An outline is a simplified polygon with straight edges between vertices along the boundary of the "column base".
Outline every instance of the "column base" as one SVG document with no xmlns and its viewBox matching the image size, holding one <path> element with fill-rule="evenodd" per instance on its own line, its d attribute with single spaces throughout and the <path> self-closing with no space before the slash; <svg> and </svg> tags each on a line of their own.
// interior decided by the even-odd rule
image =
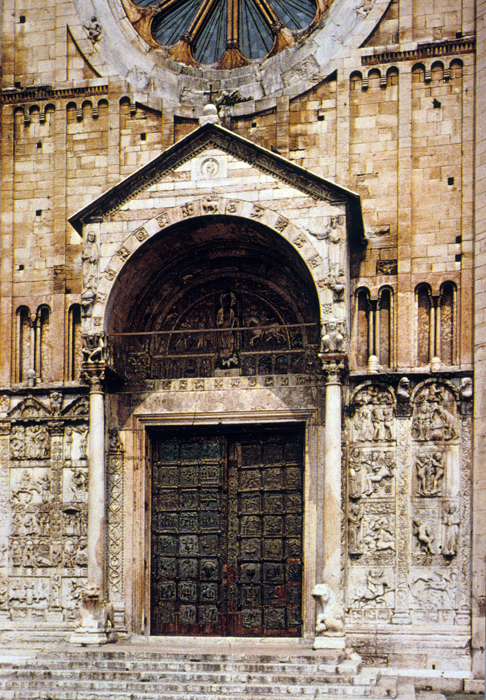
<svg viewBox="0 0 486 700">
<path fill-rule="evenodd" d="M 112 631 L 104 632 L 98 631 L 94 632 L 86 631 L 82 631 L 78 632 L 74 632 L 69 639 L 70 644 L 86 646 L 87 645 L 101 645 L 109 643 L 115 643 L 118 638 L 116 632 Z"/>
<path fill-rule="evenodd" d="M 327 636 L 323 635 L 321 636 L 317 636 L 314 641 L 313 648 L 314 650 L 318 649 L 341 650 L 345 650 L 346 646 L 346 640 L 345 636 Z"/>
<path fill-rule="evenodd" d="M 412 623 L 412 619 L 409 613 L 404 611 L 402 612 L 397 612 L 392 616 L 390 620 L 392 624 L 410 624 Z"/>
</svg>

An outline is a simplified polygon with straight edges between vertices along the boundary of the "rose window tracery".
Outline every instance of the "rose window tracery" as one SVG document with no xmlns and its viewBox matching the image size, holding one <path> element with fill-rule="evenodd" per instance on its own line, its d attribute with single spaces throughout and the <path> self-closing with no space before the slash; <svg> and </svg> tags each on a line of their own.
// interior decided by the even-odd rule
<svg viewBox="0 0 486 700">
<path fill-rule="evenodd" d="M 137 31 L 149 44 L 177 61 L 193 66 L 210 65 L 220 69 L 230 69 L 246 65 L 254 61 L 275 55 L 309 32 L 330 4 L 325 0 L 123 0 L 124 7 L 130 20 Z"/>
</svg>

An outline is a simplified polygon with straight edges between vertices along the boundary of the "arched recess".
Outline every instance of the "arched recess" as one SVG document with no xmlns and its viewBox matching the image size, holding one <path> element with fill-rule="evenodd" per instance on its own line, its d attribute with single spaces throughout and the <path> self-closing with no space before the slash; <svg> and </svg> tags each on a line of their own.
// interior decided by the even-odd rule
<svg viewBox="0 0 486 700">
<path fill-rule="evenodd" d="M 260 223 L 230 216 L 199 217 L 181 222 L 152 237 L 133 253 L 118 274 L 107 303 L 105 322 L 113 365 L 118 374 L 127 378 L 146 379 L 168 379 L 212 376 L 219 371 L 234 370 L 242 375 L 301 374 L 318 370 L 319 330 L 319 299 L 314 281 L 305 262 L 284 238 Z"/>
</svg>

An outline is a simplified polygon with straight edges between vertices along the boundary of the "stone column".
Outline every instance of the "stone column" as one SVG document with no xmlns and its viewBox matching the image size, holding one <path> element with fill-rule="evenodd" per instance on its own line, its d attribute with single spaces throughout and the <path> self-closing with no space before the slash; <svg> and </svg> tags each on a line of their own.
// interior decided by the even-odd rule
<svg viewBox="0 0 486 700">
<path fill-rule="evenodd" d="M 105 557 L 106 501 L 105 464 L 104 395 L 100 378 L 93 375 L 90 379 L 91 386 L 90 395 L 89 435 L 89 476 L 88 511 L 88 582 L 99 587 L 100 591 L 104 593 L 105 577 Z"/>
<path fill-rule="evenodd" d="M 93 644 L 98 645 L 117 640 L 114 628 L 113 606 L 107 604 L 104 598 L 105 580 L 106 542 L 106 494 L 105 471 L 105 429 L 103 380 L 104 376 L 104 364 L 87 361 L 83 367 L 84 374 L 91 387 L 90 394 L 89 445 L 88 536 L 88 582 L 84 588 L 77 626 L 70 639 L 71 643 L 86 645 Z"/>
<path fill-rule="evenodd" d="M 342 472 L 341 466 L 342 458 L 342 395 L 341 374 L 344 369 L 345 355 L 330 353 L 322 353 L 320 357 L 323 364 L 323 370 L 327 378 L 326 387 L 324 450 L 323 547 L 323 569 L 321 582 L 315 586 L 312 593 L 317 605 L 316 637 L 313 644 L 314 649 L 331 649 L 339 651 L 345 649 L 346 643 L 344 628 L 345 618 L 343 609 L 340 603 L 342 582 L 341 577 L 341 568 Z"/>
<path fill-rule="evenodd" d="M 337 594 L 341 588 L 341 529 L 342 507 L 341 500 L 342 478 L 341 470 L 342 454 L 342 397 L 341 374 L 343 367 L 342 362 L 321 355 L 323 362 L 323 369 L 327 377 L 326 390 L 325 422 L 324 489 L 324 530 L 323 575 L 322 580 L 333 588 Z"/>
</svg>

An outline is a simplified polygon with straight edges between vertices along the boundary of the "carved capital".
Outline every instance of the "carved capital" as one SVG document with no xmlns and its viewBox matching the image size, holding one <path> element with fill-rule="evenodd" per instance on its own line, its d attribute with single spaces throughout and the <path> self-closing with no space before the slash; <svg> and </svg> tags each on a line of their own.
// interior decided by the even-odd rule
<svg viewBox="0 0 486 700">
<path fill-rule="evenodd" d="M 104 388 L 103 385 L 106 373 L 106 368 L 105 364 L 100 362 L 95 364 L 89 364 L 83 363 L 81 374 L 84 382 L 90 385 L 91 393 L 102 392 Z"/>
<path fill-rule="evenodd" d="M 48 429 L 51 435 L 63 435 L 64 433 L 64 422 L 60 421 L 49 421 L 48 424 Z"/>
<path fill-rule="evenodd" d="M 0 424 L 0 435 L 9 435 L 10 433 L 11 425 L 9 421 L 1 421 Z"/>
<path fill-rule="evenodd" d="M 318 357 L 321 359 L 323 372 L 326 378 L 326 382 L 328 385 L 333 384 L 341 384 L 347 371 L 347 356 L 340 353 L 319 353 Z"/>
</svg>

